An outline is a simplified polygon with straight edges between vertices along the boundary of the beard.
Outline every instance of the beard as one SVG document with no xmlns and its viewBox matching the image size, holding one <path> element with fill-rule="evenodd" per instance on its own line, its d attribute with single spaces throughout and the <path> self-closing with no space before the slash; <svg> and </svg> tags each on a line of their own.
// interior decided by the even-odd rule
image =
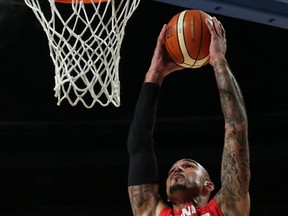
<svg viewBox="0 0 288 216">
<path fill-rule="evenodd" d="M 169 190 L 171 194 L 177 191 L 183 191 L 187 189 L 187 186 L 184 184 L 175 184 L 171 186 Z"/>
</svg>

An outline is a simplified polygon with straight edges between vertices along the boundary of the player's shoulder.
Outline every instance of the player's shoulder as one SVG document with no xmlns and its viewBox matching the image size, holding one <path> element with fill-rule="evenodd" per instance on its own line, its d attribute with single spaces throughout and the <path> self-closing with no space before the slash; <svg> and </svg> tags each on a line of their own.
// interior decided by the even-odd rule
<svg viewBox="0 0 288 216">
<path fill-rule="evenodd" d="M 168 216 L 172 215 L 173 211 L 173 209 L 164 202 L 160 199 L 162 198 L 159 198 L 156 208 L 156 210 L 155 215 L 158 216 Z"/>
</svg>

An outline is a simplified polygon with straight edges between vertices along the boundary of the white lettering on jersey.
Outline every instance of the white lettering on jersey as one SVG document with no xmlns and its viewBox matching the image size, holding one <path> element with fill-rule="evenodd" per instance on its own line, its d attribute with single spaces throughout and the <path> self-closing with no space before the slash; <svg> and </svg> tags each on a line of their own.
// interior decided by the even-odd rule
<svg viewBox="0 0 288 216">
<path fill-rule="evenodd" d="M 181 216 L 192 216 L 192 214 L 196 214 L 197 216 L 196 212 L 196 208 L 195 210 L 194 206 L 187 206 L 187 207 L 182 209 L 182 213 Z"/>
</svg>

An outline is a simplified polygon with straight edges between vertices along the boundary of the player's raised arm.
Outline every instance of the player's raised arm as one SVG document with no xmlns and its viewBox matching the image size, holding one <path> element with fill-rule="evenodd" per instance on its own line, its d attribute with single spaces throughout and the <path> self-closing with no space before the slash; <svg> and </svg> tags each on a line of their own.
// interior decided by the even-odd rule
<svg viewBox="0 0 288 216">
<path fill-rule="evenodd" d="M 158 101 L 161 85 L 165 77 L 172 72 L 182 68 L 171 61 L 168 56 L 164 47 L 165 24 L 158 37 L 156 46 L 149 69 L 146 74 L 145 79 L 136 106 L 133 119 L 129 133 L 127 146 L 130 159 L 129 163 L 128 184 L 128 191 L 132 210 L 134 215 L 158 215 L 160 211 L 165 205 L 161 200 L 158 194 L 159 189 L 158 182 L 158 169 L 157 160 L 154 152 L 153 135 L 155 121 Z"/>
<path fill-rule="evenodd" d="M 237 82 L 229 66 L 225 57 L 227 47 L 226 46 L 226 40 L 225 31 L 221 23 L 215 18 L 211 20 L 206 20 L 206 22 L 211 34 L 210 57 L 210 64 L 213 66 L 217 84 L 219 90 L 220 100 L 225 122 L 225 131 L 224 144 L 221 169 L 221 181 L 222 187 L 218 194 L 214 198 L 219 204 L 224 214 L 231 216 L 235 215 L 248 216 L 250 212 L 250 199 L 249 194 L 250 172 L 249 147 L 248 144 L 248 121 L 244 102 L 242 94 Z"/>
</svg>

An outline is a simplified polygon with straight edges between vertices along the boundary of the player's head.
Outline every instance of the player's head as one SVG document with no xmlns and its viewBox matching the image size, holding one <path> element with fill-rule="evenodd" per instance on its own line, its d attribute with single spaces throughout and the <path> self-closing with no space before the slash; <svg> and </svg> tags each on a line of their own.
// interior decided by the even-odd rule
<svg viewBox="0 0 288 216">
<path fill-rule="evenodd" d="M 204 167 L 197 162 L 191 159 L 185 158 L 180 160 L 179 160 L 174 163 L 169 171 L 168 176 L 166 182 L 166 191 L 168 200 L 172 202 L 178 202 L 176 201 L 183 202 L 192 201 L 199 204 L 204 202 L 204 203 L 208 201 L 210 194 L 214 189 L 214 185 L 211 181 L 208 173 Z"/>
</svg>

